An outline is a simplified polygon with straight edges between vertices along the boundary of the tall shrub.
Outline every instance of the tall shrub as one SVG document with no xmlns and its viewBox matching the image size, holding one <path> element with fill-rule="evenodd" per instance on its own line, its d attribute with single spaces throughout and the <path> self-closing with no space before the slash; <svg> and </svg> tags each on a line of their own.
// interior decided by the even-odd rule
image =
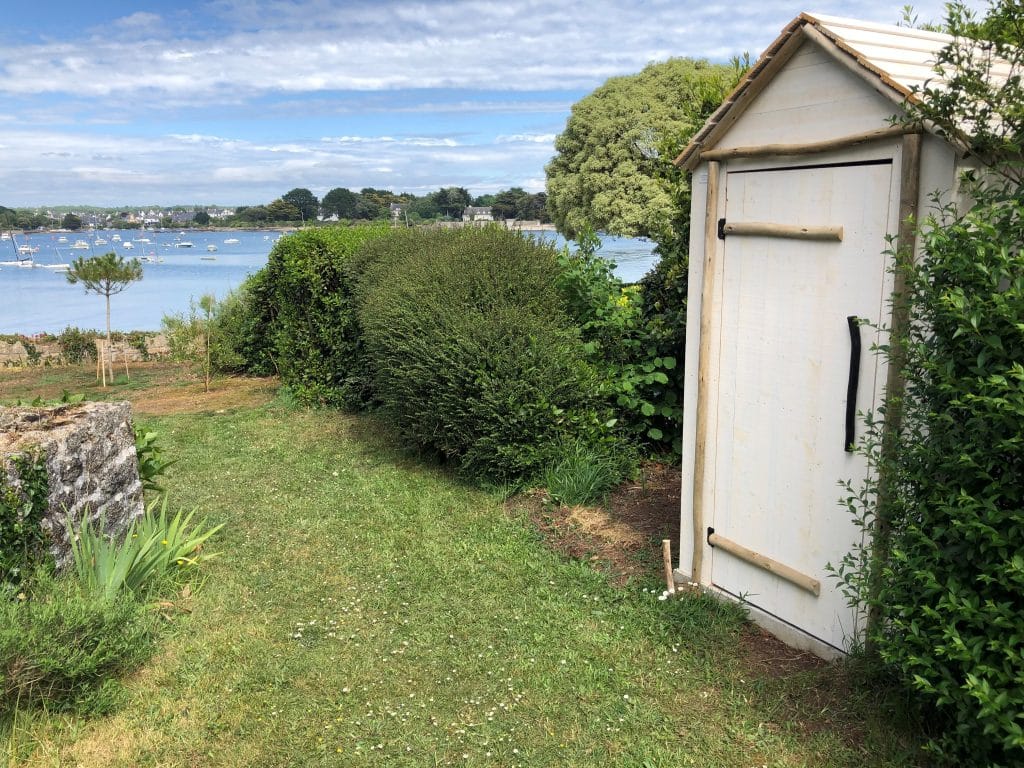
<svg viewBox="0 0 1024 768">
<path fill-rule="evenodd" d="M 273 310 L 270 332 L 276 362 L 282 377 L 301 402 L 357 408 L 366 398 L 365 374 L 354 362 L 359 359 L 360 341 L 346 264 L 360 244 L 387 233 L 387 227 L 367 227 L 308 229 L 280 239 L 276 244 L 260 277 Z"/>
<path fill-rule="evenodd" d="M 909 324 L 885 349 L 890 365 L 900 365 L 906 384 L 902 397 L 889 393 L 885 414 L 900 430 L 883 435 L 876 422 L 869 422 L 875 439 L 865 447 L 875 478 L 848 499 L 863 524 L 877 534 L 873 548 L 853 553 L 839 570 L 854 598 L 867 602 L 876 618 L 869 635 L 882 660 L 936 713 L 939 732 L 930 745 L 939 760 L 952 765 L 1004 766 L 1024 764 L 1024 332 L 1024 189 L 1020 158 L 1024 142 L 1024 122 L 1019 108 L 1024 57 L 1024 10 L 1019 3 L 993 3 L 989 18 L 979 25 L 961 5 L 951 5 L 947 24 L 957 37 L 938 57 L 944 80 L 941 89 L 924 89 L 920 106 L 909 106 L 909 120 L 929 120 L 947 135 L 966 142 L 993 165 L 965 185 L 971 201 L 963 211 L 948 206 L 919 228 L 923 254 L 915 261 L 902 253 L 898 267 L 905 274 Z M 1001 56 L 1009 67 L 1010 79 L 991 78 L 993 64 Z M 978 42 L 977 34 L 994 33 L 995 43 Z"/>
<path fill-rule="evenodd" d="M 451 461 L 466 475 L 477 479 L 506 480 L 535 476 L 552 458 L 563 438 L 581 439 L 594 446 L 610 440 L 609 412 L 601 406 L 597 375 L 589 364 L 577 329 L 564 312 L 556 284 L 561 270 L 556 249 L 497 228 L 400 232 L 370 247 L 378 252 L 363 271 L 358 290 L 359 323 L 363 331 L 375 391 L 411 445 Z"/>
</svg>

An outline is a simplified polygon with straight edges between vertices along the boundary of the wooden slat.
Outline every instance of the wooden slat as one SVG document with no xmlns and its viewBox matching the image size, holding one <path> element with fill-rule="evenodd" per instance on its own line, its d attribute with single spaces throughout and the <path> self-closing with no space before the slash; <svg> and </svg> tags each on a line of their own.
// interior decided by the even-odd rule
<svg viewBox="0 0 1024 768">
<path fill-rule="evenodd" d="M 692 508 L 693 552 L 692 557 L 691 580 L 702 584 L 704 534 L 704 501 L 707 467 L 706 453 L 708 438 L 708 404 L 710 389 L 709 373 L 714 315 L 718 245 L 717 232 L 717 215 L 720 166 L 716 160 L 708 163 L 707 177 L 703 272 L 700 318 L 700 340 L 698 356 L 698 386 Z"/>
<path fill-rule="evenodd" d="M 700 153 L 701 160 L 721 160 L 773 156 L 797 156 L 822 153 L 855 147 L 861 145 L 897 137 L 919 131 L 916 127 L 893 126 L 886 128 L 839 137 L 819 142 L 796 144 L 771 144 L 707 150 Z"/>
<path fill-rule="evenodd" d="M 708 537 L 708 543 L 712 546 L 723 550 L 753 565 L 768 571 L 804 590 L 816 596 L 820 596 L 820 581 L 798 571 L 782 563 L 735 542 L 716 533 L 711 533 Z"/>
<path fill-rule="evenodd" d="M 841 242 L 843 238 L 843 226 L 812 226 L 788 225 L 766 222 L 730 222 L 726 221 L 722 231 L 727 235 L 772 237 L 808 240 Z"/>
</svg>

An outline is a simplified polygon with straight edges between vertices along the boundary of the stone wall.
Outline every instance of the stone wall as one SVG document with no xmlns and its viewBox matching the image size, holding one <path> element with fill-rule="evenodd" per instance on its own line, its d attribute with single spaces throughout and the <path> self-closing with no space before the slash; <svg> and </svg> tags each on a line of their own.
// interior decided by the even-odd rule
<svg viewBox="0 0 1024 768">
<path fill-rule="evenodd" d="M 122 533 L 131 522 L 143 514 L 143 497 L 129 403 L 90 403 L 39 408 L 0 408 L 0 467 L 10 480 L 16 480 L 12 456 L 38 450 L 45 452 L 49 486 L 48 509 L 44 515 L 43 526 L 51 535 L 53 553 L 59 566 L 67 560 L 69 548 L 65 522 L 69 516 L 76 528 L 86 519 L 96 520 L 103 519 L 105 531 L 110 534 Z"/>
<path fill-rule="evenodd" d="M 0 367 L 18 367 L 32 365 L 59 365 L 65 363 L 59 343 L 55 341 L 38 341 L 29 336 L 25 341 L 17 340 L 9 341 L 0 339 Z M 141 350 L 130 345 L 126 345 L 126 352 L 129 362 L 139 362 L 144 360 L 165 357 L 171 352 L 165 334 L 157 333 L 146 337 L 145 343 L 146 349 L 145 355 Z M 32 354 L 26 344 L 31 345 Z M 88 349 L 92 354 L 92 345 Z"/>
</svg>

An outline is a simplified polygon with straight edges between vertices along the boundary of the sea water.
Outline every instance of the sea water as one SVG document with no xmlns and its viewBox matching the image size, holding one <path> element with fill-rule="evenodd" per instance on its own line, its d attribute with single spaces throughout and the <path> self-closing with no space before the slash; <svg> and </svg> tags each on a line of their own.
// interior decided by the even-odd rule
<svg viewBox="0 0 1024 768">
<path fill-rule="evenodd" d="M 34 233 L 0 241 L 0 334 L 58 333 L 68 326 L 102 330 L 105 326 L 105 298 L 85 292 L 81 285 L 69 284 L 63 271 L 44 268 L 44 265 L 66 264 L 81 256 L 87 257 L 113 251 L 128 258 L 143 258 L 143 279 L 111 298 L 111 327 L 116 330 L 158 330 L 165 315 L 189 312 L 190 303 L 206 293 L 221 298 L 266 264 L 270 250 L 281 234 L 262 231 L 175 231 L 103 230 L 89 233 Z M 599 254 L 616 262 L 616 274 L 627 283 L 639 280 L 657 260 L 651 243 L 644 240 L 604 236 Z M 16 245 L 40 248 L 33 256 L 35 269 L 2 263 L 17 260 Z M 554 232 L 529 233 L 562 247 L 566 242 Z M 85 240 L 89 249 L 71 249 L 76 240 Z M 107 244 L 95 244 L 96 239 L 105 239 Z M 180 246 L 190 241 L 192 247 Z M 224 242 L 236 238 L 238 243 Z"/>
</svg>

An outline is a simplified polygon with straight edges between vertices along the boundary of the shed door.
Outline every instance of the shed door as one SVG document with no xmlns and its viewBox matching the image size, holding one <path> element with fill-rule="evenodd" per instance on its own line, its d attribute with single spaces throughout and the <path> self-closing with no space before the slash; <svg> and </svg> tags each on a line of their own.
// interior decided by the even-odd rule
<svg viewBox="0 0 1024 768">
<path fill-rule="evenodd" d="M 885 237 L 897 218 L 891 161 L 727 173 L 725 216 L 728 227 L 756 222 L 782 226 L 782 234 L 726 234 L 724 246 L 717 405 L 717 432 L 708 450 L 714 475 L 711 523 L 717 543 L 711 551 L 712 583 L 831 645 L 844 649 L 857 631 L 856 618 L 825 566 L 838 563 L 860 537 L 847 509 L 839 504 L 841 479 L 861 480 L 867 471 L 863 458 L 844 450 L 848 387 L 851 376 L 851 316 L 879 323 L 891 291 Z M 862 325 L 856 411 L 871 410 L 882 390 L 883 366 L 871 350 L 876 332 Z M 791 226 L 842 228 L 841 240 L 801 240 L 783 234 Z M 814 595 L 807 586 L 813 580 L 820 582 L 820 594 Z M 864 431 L 859 416 L 855 423 L 858 438 Z"/>
</svg>

